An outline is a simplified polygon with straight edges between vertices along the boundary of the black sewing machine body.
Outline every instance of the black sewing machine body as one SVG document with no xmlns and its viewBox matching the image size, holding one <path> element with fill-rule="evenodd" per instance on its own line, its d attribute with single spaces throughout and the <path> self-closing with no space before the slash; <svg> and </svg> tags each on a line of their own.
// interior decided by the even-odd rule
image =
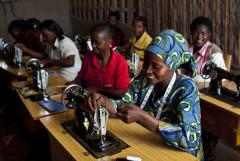
<svg viewBox="0 0 240 161">
<path fill-rule="evenodd" d="M 40 93 L 38 94 L 33 96 L 30 98 L 34 101 L 38 101 L 42 99 L 47 99 L 47 97 L 48 97 L 46 93 L 48 82 L 48 74 L 43 68 L 43 66 L 38 59 L 32 58 L 34 59 L 30 59 L 26 64 L 27 71 L 31 74 L 33 82 L 33 89 L 38 92 Z"/>
<path fill-rule="evenodd" d="M 88 44 L 87 43 L 88 39 L 85 37 L 79 34 L 80 35 L 76 35 L 75 38 L 75 43 L 77 47 L 79 50 L 80 54 L 86 55 L 85 54 L 87 53 L 88 49 Z"/>
<path fill-rule="evenodd" d="M 13 66 L 14 67 L 18 67 L 18 65 L 15 60 L 14 57 L 15 59 L 15 50 L 14 43 L 9 42 L 2 38 L 0 38 L 0 51 L 1 55 L 4 59 L 8 60 L 9 65 Z"/>
<path fill-rule="evenodd" d="M 216 64 L 212 63 L 208 63 L 204 65 L 202 72 L 202 74 L 211 78 L 211 81 L 208 88 L 201 89 L 200 91 L 218 99 L 219 99 L 236 107 L 240 107 L 240 93 L 239 95 L 240 89 L 240 75 L 237 75 L 234 73 L 229 72 L 216 66 Z M 223 87 L 222 82 L 224 80 L 234 81 L 237 87 L 237 92 L 231 90 L 225 87 Z"/>
<path fill-rule="evenodd" d="M 105 119 L 106 114 L 107 110 L 103 107 L 99 108 L 93 112 L 87 110 L 84 106 L 84 101 L 87 96 L 87 91 L 82 88 L 78 88 L 73 90 L 70 89 L 67 93 L 65 99 L 70 100 L 66 105 L 67 107 L 70 103 L 74 107 L 75 119 L 70 121 L 67 121 L 62 124 L 64 128 L 94 156 L 97 158 L 102 157 L 108 155 L 112 155 L 121 151 L 121 149 L 128 147 L 128 145 L 115 136 L 106 129 L 107 123 L 107 119 Z M 62 99 L 63 101 L 63 96 Z"/>
</svg>

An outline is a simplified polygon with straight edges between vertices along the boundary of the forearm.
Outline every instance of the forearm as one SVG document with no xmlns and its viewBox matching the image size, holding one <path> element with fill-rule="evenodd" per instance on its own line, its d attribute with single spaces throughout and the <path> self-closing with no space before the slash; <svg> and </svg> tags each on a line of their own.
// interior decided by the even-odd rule
<svg viewBox="0 0 240 161">
<path fill-rule="evenodd" d="M 143 119 L 140 119 L 139 123 L 148 129 L 154 132 L 158 132 L 158 124 L 159 120 L 145 112 L 146 113 L 143 113 L 141 118 Z"/>
<path fill-rule="evenodd" d="M 117 111 L 116 108 L 115 108 L 113 103 L 112 100 L 108 99 L 105 99 L 105 101 L 103 105 L 104 106 L 105 106 L 110 114 L 115 115 Z"/>
<path fill-rule="evenodd" d="M 77 76 L 73 81 L 65 83 L 67 84 L 65 85 L 77 84 L 78 85 L 82 85 L 81 79 Z"/>
<path fill-rule="evenodd" d="M 46 57 L 44 53 L 42 53 L 32 50 L 28 48 L 26 48 L 24 52 L 25 53 L 30 56 L 34 58 L 41 59 L 45 58 Z"/>
<path fill-rule="evenodd" d="M 198 133 L 198 130 L 196 129 L 191 129 L 193 128 L 186 129 L 186 127 L 190 127 L 190 125 L 188 126 L 181 124 L 173 124 L 161 121 L 160 121 L 154 117 L 146 113 L 144 113 L 139 122 L 139 123 L 148 129 L 154 132 L 156 132 L 158 133 L 165 138 L 166 141 L 182 149 L 195 148 L 198 144 L 200 135 L 196 134 Z M 190 135 L 194 135 L 196 140 L 189 140 L 189 138 L 187 138 L 186 131 L 190 131 Z M 184 145 L 183 146 L 182 140 L 185 140 L 186 144 Z M 191 136 L 189 137 L 194 137 L 192 136 Z"/>
<path fill-rule="evenodd" d="M 74 65 L 74 61 L 73 63 L 65 60 L 66 59 L 61 59 L 63 60 L 49 60 L 49 62 L 48 62 L 50 65 L 64 67 L 72 67 Z"/>
</svg>

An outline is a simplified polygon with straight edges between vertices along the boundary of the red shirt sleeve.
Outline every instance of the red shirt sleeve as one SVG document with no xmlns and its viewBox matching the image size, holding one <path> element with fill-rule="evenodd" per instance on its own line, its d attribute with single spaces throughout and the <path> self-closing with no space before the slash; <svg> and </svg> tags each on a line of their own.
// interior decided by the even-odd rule
<svg viewBox="0 0 240 161">
<path fill-rule="evenodd" d="M 128 67 L 127 63 L 124 57 L 120 55 L 117 68 L 115 75 L 114 81 L 115 79 L 115 85 L 116 89 L 118 89 L 127 90 L 130 82 L 129 78 Z"/>
</svg>

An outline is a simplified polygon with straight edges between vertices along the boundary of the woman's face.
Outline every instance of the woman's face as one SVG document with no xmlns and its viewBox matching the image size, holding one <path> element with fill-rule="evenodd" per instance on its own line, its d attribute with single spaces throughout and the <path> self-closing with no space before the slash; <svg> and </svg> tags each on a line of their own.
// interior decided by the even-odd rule
<svg viewBox="0 0 240 161">
<path fill-rule="evenodd" d="M 108 18 L 108 22 L 114 26 L 117 26 L 118 22 L 117 18 L 114 16 L 109 16 Z"/>
<path fill-rule="evenodd" d="M 193 46 L 199 48 L 201 48 L 206 42 L 210 40 L 211 34 L 206 26 L 202 25 L 198 25 L 192 32 L 192 34 L 191 32 L 192 38 Z"/>
<path fill-rule="evenodd" d="M 135 20 L 133 24 L 133 33 L 134 33 L 136 37 L 140 37 L 143 33 L 145 31 L 145 27 L 143 22 L 141 21 L 139 21 Z"/>
<path fill-rule="evenodd" d="M 143 68 L 150 83 L 154 85 L 160 83 L 165 82 L 163 81 L 168 81 L 171 76 L 173 71 L 156 55 L 151 53 L 147 51 L 146 52 L 144 57 L 144 61 Z"/>
<path fill-rule="evenodd" d="M 109 51 L 110 49 L 111 39 L 109 38 L 107 38 L 106 34 L 103 32 L 93 32 L 91 38 L 91 39 L 93 50 L 96 54 L 100 54 L 103 55 Z"/>
<path fill-rule="evenodd" d="M 13 38 L 17 41 L 21 41 L 21 38 L 24 32 L 19 28 L 15 28 L 17 29 L 13 29 L 10 34 L 11 34 Z"/>
<path fill-rule="evenodd" d="M 57 35 L 55 34 L 56 33 L 45 28 L 44 27 L 41 31 L 43 37 L 43 41 L 49 43 L 49 44 L 53 44 L 55 41 L 57 37 Z"/>
</svg>

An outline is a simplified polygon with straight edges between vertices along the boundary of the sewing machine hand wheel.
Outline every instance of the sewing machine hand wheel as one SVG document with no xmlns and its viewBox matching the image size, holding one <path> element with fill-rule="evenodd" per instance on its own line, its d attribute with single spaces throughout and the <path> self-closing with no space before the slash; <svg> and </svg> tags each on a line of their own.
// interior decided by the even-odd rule
<svg viewBox="0 0 240 161">
<path fill-rule="evenodd" d="M 206 61 L 206 63 L 205 61 L 201 67 L 200 72 L 201 77 L 204 79 L 209 79 L 210 78 L 209 65 L 212 64 L 208 61 Z"/>
<path fill-rule="evenodd" d="M 32 70 L 41 70 L 39 69 L 43 66 L 42 65 L 38 59 L 34 58 L 30 59 L 26 64 L 26 69 L 29 73 L 33 73 L 34 71 Z M 35 69 L 32 68 L 35 67 Z"/>
<path fill-rule="evenodd" d="M 61 102 L 66 106 L 70 105 L 68 106 L 70 106 L 71 102 L 72 103 L 70 99 L 69 101 L 68 95 L 69 93 L 75 91 L 79 91 L 82 87 L 76 84 L 72 84 L 68 86 L 67 86 L 63 92 L 62 91 Z"/>
</svg>

